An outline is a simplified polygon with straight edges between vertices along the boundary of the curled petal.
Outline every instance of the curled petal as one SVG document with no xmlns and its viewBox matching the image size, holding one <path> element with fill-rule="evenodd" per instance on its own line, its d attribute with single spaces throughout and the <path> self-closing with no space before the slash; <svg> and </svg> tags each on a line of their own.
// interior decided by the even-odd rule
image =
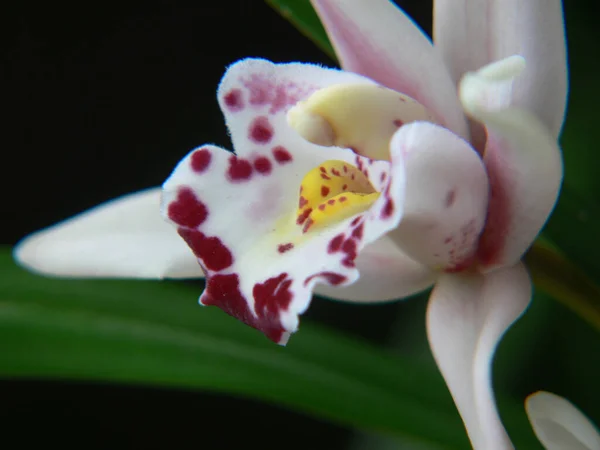
<svg viewBox="0 0 600 450">
<path fill-rule="evenodd" d="M 482 160 L 469 144 L 445 128 L 426 122 L 416 122 L 401 127 L 391 141 L 391 152 L 393 157 L 404 158 L 406 167 L 406 195 L 403 218 L 398 228 L 390 233 L 395 242 L 410 256 L 421 263 L 431 267 L 451 271 L 460 270 L 472 264 L 481 231 L 484 225 L 488 198 L 488 182 Z"/>
<path fill-rule="evenodd" d="M 463 420 L 474 450 L 491 450 L 513 448 L 498 415 L 492 388 L 491 369 L 494 352 L 500 339 L 507 329 L 523 312 L 529 304 L 531 293 L 531 282 L 524 266 L 520 263 L 515 266 L 499 270 L 489 274 L 445 274 L 440 277 L 431 295 L 427 315 L 427 328 L 430 345 L 437 364 L 444 377 Z"/>
<path fill-rule="evenodd" d="M 468 136 L 467 125 L 457 99 L 455 84 L 450 77 L 442 59 L 424 34 L 403 11 L 387 0 L 311 0 L 323 23 L 344 69 L 366 76 L 389 88 L 405 94 L 415 99 L 433 113 L 438 122 L 464 137 Z"/>
<path fill-rule="evenodd" d="M 365 303 L 389 301 L 410 296 L 419 292 L 429 287 L 434 283 L 437 273 L 413 260 L 400 250 L 389 237 L 383 236 L 363 249 L 356 259 L 356 265 L 360 273 L 359 279 L 354 283 L 346 287 L 333 287 L 325 284 L 316 286 L 315 292 L 320 295 L 345 301 Z"/>
<path fill-rule="evenodd" d="M 247 60 L 230 67 L 217 93 L 238 155 L 210 145 L 196 149 L 181 161 L 163 187 L 163 212 L 194 251 L 207 276 L 207 286 L 200 299 L 201 304 L 218 306 L 229 314 L 262 331 L 273 341 L 284 345 L 298 326 L 298 316 L 308 307 L 316 282 L 345 287 L 359 277 L 354 261 L 365 245 L 375 240 L 397 225 L 401 217 L 404 188 L 404 162 L 375 161 L 357 155 L 348 149 L 318 146 L 305 140 L 288 125 L 285 114 L 293 104 L 326 84 L 363 79 L 355 75 L 298 64 L 276 65 L 260 60 Z M 356 182 L 355 175 L 367 181 L 372 201 L 367 208 L 352 209 L 352 198 L 359 204 L 364 198 L 345 189 Z M 336 182 L 348 195 L 330 196 Z M 353 214 L 338 216 L 334 215 L 346 208 Z M 311 184 L 306 184 L 307 174 L 311 174 Z M 303 209 L 307 203 L 316 207 Z"/>
<path fill-rule="evenodd" d="M 547 450 L 600 450 L 600 434 L 596 428 L 586 416 L 571 403 L 567 400 L 549 392 L 540 391 L 529 396 L 525 403 L 527 414 L 537 437 Z"/>
<path fill-rule="evenodd" d="M 461 80 L 460 96 L 466 111 L 486 126 L 488 135 L 484 158 L 490 181 L 490 202 L 486 227 L 480 241 L 479 258 L 482 266 L 488 269 L 516 263 L 532 243 L 546 221 L 556 202 L 562 179 L 562 158 L 557 142 L 543 124 L 532 114 L 522 109 L 505 106 L 498 94 L 510 87 L 510 81 L 521 67 L 517 59 L 511 58 L 467 75 Z"/>
<path fill-rule="evenodd" d="M 434 38 L 436 47 L 440 49 L 456 83 L 467 72 L 477 70 L 483 66 L 516 54 L 524 57 L 528 64 L 523 74 L 514 84 L 510 104 L 515 107 L 526 109 L 538 117 L 554 137 L 558 137 L 564 118 L 567 95 L 567 70 L 565 32 L 561 0 L 532 0 L 525 2 L 518 0 L 436 0 L 434 11 Z"/>
<path fill-rule="evenodd" d="M 41 274 L 62 277 L 153 278 L 201 278 L 202 273 L 192 252 L 178 237 L 160 215 L 160 188 L 154 188 L 125 196 L 100 205 L 65 221 L 28 236 L 17 245 L 14 251 L 15 260 L 24 267 Z"/>
</svg>

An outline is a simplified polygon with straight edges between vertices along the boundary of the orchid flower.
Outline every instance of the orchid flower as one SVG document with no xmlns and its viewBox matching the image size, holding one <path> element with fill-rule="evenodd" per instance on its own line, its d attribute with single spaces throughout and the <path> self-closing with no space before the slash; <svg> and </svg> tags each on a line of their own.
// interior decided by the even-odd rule
<svg viewBox="0 0 600 450">
<path fill-rule="evenodd" d="M 525 402 L 527 414 L 537 437 L 547 450 L 600 450 L 600 433 L 591 421 L 568 400 L 549 392 L 539 391 L 529 396 Z"/>
<path fill-rule="evenodd" d="M 554 208 L 562 178 L 562 162 L 557 140 L 563 122 L 567 89 L 566 56 L 561 2 L 557 0 L 435 0 L 434 46 L 403 11 L 387 0 L 312 0 L 342 65 L 342 71 L 301 63 L 275 64 L 259 59 L 245 59 L 229 67 L 216 93 L 231 135 L 235 154 L 209 144 L 200 147 L 185 156 L 162 187 L 162 212 L 183 240 L 167 224 L 158 221 L 159 189 L 154 189 L 121 198 L 26 238 L 15 250 L 15 258 L 28 269 L 51 275 L 160 278 L 201 277 L 198 261 L 207 280 L 200 304 L 217 306 L 283 345 L 298 328 L 298 316 L 308 309 L 313 291 L 336 299 L 363 302 L 380 302 L 406 297 L 433 286 L 426 317 L 430 346 L 476 449 L 500 449 L 513 447 L 498 417 L 491 384 L 491 360 L 503 332 L 524 312 L 531 298 L 531 282 L 521 259 Z"/>
</svg>

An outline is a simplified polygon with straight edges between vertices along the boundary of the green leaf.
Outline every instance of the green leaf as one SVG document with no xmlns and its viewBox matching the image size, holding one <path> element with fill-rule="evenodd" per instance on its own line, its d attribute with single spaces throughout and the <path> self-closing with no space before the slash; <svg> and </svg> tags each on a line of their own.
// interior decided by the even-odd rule
<svg viewBox="0 0 600 450">
<path fill-rule="evenodd" d="M 0 253 L 0 370 L 1 376 L 71 378 L 182 387 L 232 393 L 278 403 L 334 421 L 368 430 L 411 437 L 450 449 L 469 449 L 464 429 L 441 377 L 438 373 L 354 339 L 303 322 L 301 332 L 284 348 L 271 343 L 259 333 L 224 314 L 216 308 L 201 308 L 196 301 L 201 287 L 180 282 L 58 280 L 39 277 L 16 267 L 8 250 L 4 248 Z M 505 410 L 518 442 L 533 442 L 521 405 L 509 402 Z"/>
</svg>

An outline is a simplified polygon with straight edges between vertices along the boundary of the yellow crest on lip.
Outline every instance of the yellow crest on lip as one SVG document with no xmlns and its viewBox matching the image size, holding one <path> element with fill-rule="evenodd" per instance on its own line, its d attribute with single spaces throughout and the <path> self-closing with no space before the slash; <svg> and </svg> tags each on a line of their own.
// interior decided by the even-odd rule
<svg viewBox="0 0 600 450">
<path fill-rule="evenodd" d="M 373 187 L 364 173 L 356 167 L 346 162 L 338 160 L 329 160 L 310 170 L 303 179 L 301 185 L 296 224 L 303 226 L 303 232 L 324 227 L 330 224 L 338 222 L 358 214 L 368 209 L 380 195 Z"/>
</svg>

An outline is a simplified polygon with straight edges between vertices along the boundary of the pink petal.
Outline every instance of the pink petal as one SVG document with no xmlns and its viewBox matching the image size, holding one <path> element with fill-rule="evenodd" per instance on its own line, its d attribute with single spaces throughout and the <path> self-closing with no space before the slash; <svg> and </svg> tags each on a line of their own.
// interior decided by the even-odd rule
<svg viewBox="0 0 600 450">
<path fill-rule="evenodd" d="M 262 331 L 273 341 L 284 344 L 298 326 L 298 315 L 307 310 L 315 283 L 343 286 L 354 282 L 359 276 L 354 260 L 365 245 L 375 240 L 397 225 L 401 217 L 404 183 L 404 169 L 401 159 L 392 165 L 386 161 L 374 161 L 336 147 L 324 148 L 306 141 L 287 125 L 286 112 L 295 103 L 326 84 L 362 79 L 354 75 L 301 64 L 276 65 L 260 60 L 247 60 L 231 66 L 220 85 L 218 95 L 237 152 L 236 156 L 222 149 L 208 145 L 195 150 L 182 160 L 164 185 L 163 214 L 177 227 L 180 234 L 195 252 L 207 276 L 207 287 L 199 301 L 205 305 L 215 305 L 249 325 Z M 296 216 L 304 174 L 327 160 L 340 160 L 360 168 L 377 191 L 382 193 L 367 211 L 311 232 Z M 342 176 L 331 172 L 327 176 Z"/>
<path fill-rule="evenodd" d="M 434 38 L 436 47 L 440 49 L 449 68 L 454 81 L 458 82 L 465 72 L 476 70 L 487 64 L 518 54 L 527 60 L 527 68 L 521 77 L 514 83 L 511 105 L 529 110 L 536 115 L 550 131 L 554 138 L 558 137 L 564 118 L 567 94 L 567 74 L 565 33 L 561 0 L 505 0 L 501 1 L 483 0 L 436 0 L 434 11 Z"/>
<path fill-rule="evenodd" d="M 390 235 L 406 253 L 417 261 L 430 267 L 452 271 L 462 270 L 473 262 L 480 233 L 484 226 L 488 197 L 488 184 L 484 166 L 479 156 L 468 143 L 444 128 L 427 122 L 416 122 L 401 127 L 392 139 L 391 148 L 392 155 L 405 160 L 407 178 L 406 197 L 402 222 Z"/>
<path fill-rule="evenodd" d="M 410 296 L 429 287 L 434 283 L 437 273 L 413 260 L 401 251 L 389 237 L 383 236 L 363 249 L 356 260 L 356 265 L 360 273 L 359 279 L 354 283 L 346 287 L 334 287 L 326 285 L 319 285 L 314 289 L 317 294 L 340 300 L 364 303 L 389 301 Z"/>
<path fill-rule="evenodd" d="M 455 401 L 475 450 L 491 450 L 513 448 L 501 422 L 496 407 L 492 388 L 491 371 L 493 356 L 497 345 L 504 333 L 528 306 L 531 294 L 531 283 L 525 267 L 520 263 L 515 266 L 499 270 L 485 275 L 477 274 L 463 274 L 441 275 L 431 295 L 427 316 L 428 337 L 433 354 Z"/>
<path fill-rule="evenodd" d="M 366 76 L 389 88 L 405 94 L 415 99 L 433 113 L 438 122 L 462 136 L 468 136 L 467 126 L 460 105 L 457 100 L 456 88 L 440 56 L 423 33 L 403 11 L 387 0 L 311 0 L 325 27 L 343 68 Z"/>
<path fill-rule="evenodd" d="M 482 266 L 488 269 L 513 264 L 520 260 L 539 232 L 555 205 L 562 180 L 562 164 L 561 153 L 555 139 L 538 119 L 527 111 L 513 107 L 505 108 L 497 94 L 507 89 L 507 83 L 488 68 L 484 68 L 481 72 L 466 74 L 461 83 L 461 98 L 466 111 L 486 126 L 488 135 L 484 159 L 489 176 L 491 193 L 487 223 L 480 242 L 479 257 Z M 505 70 L 499 65 L 498 73 Z"/>
<path fill-rule="evenodd" d="M 527 414 L 537 437 L 547 450 L 600 450 L 600 433 L 588 418 L 569 401 L 557 395 L 548 392 L 540 391 L 529 396 L 525 403 Z"/>
<path fill-rule="evenodd" d="M 155 188 L 128 195 L 105 203 L 57 224 L 28 236 L 17 245 L 14 251 L 14 259 L 27 269 L 46 275 L 64 277 L 149 278 L 201 278 L 202 274 L 192 253 L 178 237 L 160 215 L 160 189 Z"/>
</svg>

